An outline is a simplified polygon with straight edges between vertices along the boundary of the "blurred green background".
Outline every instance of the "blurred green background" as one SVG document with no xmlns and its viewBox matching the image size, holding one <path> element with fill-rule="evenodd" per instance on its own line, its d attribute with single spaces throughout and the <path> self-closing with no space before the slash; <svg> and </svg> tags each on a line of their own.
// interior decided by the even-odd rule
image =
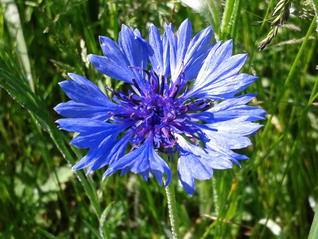
<svg viewBox="0 0 318 239">
<path fill-rule="evenodd" d="M 314 209 L 318 201 L 318 160 L 317 84 L 318 54 L 316 24 L 312 22 L 315 14 L 309 1 L 293 1 L 287 27 L 281 27 L 272 42 L 261 52 L 256 45 L 265 38 L 270 30 L 271 13 L 278 1 L 242 1 L 238 0 L 222 1 L 206 1 L 216 7 L 216 15 L 205 9 L 201 15 L 179 1 L 127 0 L 59 0 L 1 1 L 0 5 L 0 86 L 0 153 L 0 238 L 102 238 L 99 231 L 101 211 L 106 216 L 104 230 L 108 238 L 172 238 L 164 189 L 151 177 L 148 182 L 142 181 L 141 176 L 129 173 L 120 178 L 118 172 L 101 182 L 102 169 L 86 177 L 80 171 L 78 177 L 71 170 L 71 165 L 87 152 L 71 148 L 68 144 L 73 134 L 57 131 L 54 121 L 60 117 L 52 110 L 57 104 L 68 100 L 57 84 L 67 78 L 66 73 L 71 72 L 85 76 L 101 88 L 106 85 L 117 90 L 126 86 L 97 72 L 87 60 L 86 54 L 102 55 L 98 40 L 99 35 L 110 37 L 116 41 L 122 22 L 132 29 L 138 28 L 143 36 L 147 39 L 149 23 L 153 23 L 163 32 L 164 22 L 171 22 L 176 29 L 185 18 L 189 18 L 195 34 L 208 26 L 213 16 L 219 19 L 218 29 L 213 29 L 220 40 L 234 39 L 234 53 L 248 52 L 249 56 L 242 71 L 260 78 L 245 91 L 259 94 L 252 103 L 268 111 L 267 120 L 260 123 L 267 125 L 251 137 L 253 146 L 240 151 L 251 159 L 241 163 L 243 168 L 235 167 L 231 170 L 215 171 L 212 180 L 196 181 L 196 192 L 190 198 L 178 183 L 175 164 L 171 165 L 178 209 L 181 238 L 307 238 L 314 215 Z M 94 200 L 90 201 L 83 187 L 84 183 L 94 193 Z M 221 24 L 224 9 L 231 10 L 225 25 Z M 228 3 L 233 3 L 232 8 L 228 9 Z M 12 13 L 17 17 L 12 21 Z M 61 150 L 65 156 L 70 163 L 64 159 Z"/>
</svg>

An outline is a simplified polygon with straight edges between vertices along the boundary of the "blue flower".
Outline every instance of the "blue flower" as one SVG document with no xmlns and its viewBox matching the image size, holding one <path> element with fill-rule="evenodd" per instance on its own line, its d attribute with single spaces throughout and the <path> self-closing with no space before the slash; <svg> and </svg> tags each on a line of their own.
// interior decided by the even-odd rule
<svg viewBox="0 0 318 239">
<path fill-rule="evenodd" d="M 106 37 L 100 37 L 100 43 L 104 56 L 88 55 L 89 60 L 99 72 L 129 84 L 131 88 L 128 93 L 116 92 L 106 87 L 113 95 L 110 101 L 93 83 L 81 76 L 74 74 L 68 74 L 73 81 L 63 81 L 59 85 L 71 100 L 54 107 L 59 114 L 68 118 L 58 119 L 59 128 L 67 131 L 79 133 L 70 143 L 78 148 L 89 148 L 88 153 L 73 167 L 73 171 L 88 167 L 87 174 L 108 165 L 103 178 L 121 169 L 121 176 L 129 171 L 140 175 L 147 181 L 150 171 L 161 185 L 163 173 L 167 175 L 166 185 L 170 183 L 171 173 L 168 164 L 159 156 L 158 152 L 178 152 L 177 169 L 180 180 L 186 192 L 191 196 L 195 190 L 194 179 L 204 180 L 212 178 L 213 169 L 224 169 L 231 168 L 233 163 L 239 164 L 238 160 L 245 160 L 246 156 L 235 153 L 232 149 L 240 149 L 251 145 L 249 138 L 261 125 L 251 121 L 262 120 L 266 112 L 259 108 L 247 105 L 257 94 L 233 96 L 247 87 L 258 78 L 250 75 L 238 73 L 247 58 L 246 54 L 232 55 L 232 40 L 210 44 L 212 33 L 211 27 L 206 28 L 193 37 L 190 22 L 186 19 L 179 28 L 175 37 L 172 25 L 166 25 L 162 38 L 156 26 L 151 25 L 149 29 L 149 42 L 145 41 L 138 30 L 132 31 L 124 25 L 119 35 L 118 44 Z M 188 81 L 195 79 L 189 90 Z M 152 65 L 150 70 L 146 70 L 148 62 Z"/>
</svg>

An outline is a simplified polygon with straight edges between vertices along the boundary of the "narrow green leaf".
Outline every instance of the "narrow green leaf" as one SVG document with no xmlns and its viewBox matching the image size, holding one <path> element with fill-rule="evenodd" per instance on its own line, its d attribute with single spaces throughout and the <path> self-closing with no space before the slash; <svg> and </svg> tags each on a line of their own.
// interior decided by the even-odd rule
<svg viewBox="0 0 318 239">
<path fill-rule="evenodd" d="M 48 117 L 47 111 L 45 108 L 44 110 L 39 107 L 41 103 L 37 96 L 30 90 L 29 86 L 27 86 L 23 76 L 18 70 L 18 67 L 6 52 L 0 52 L 0 86 L 4 88 L 20 105 L 28 110 L 31 114 L 31 115 L 35 117 L 37 121 L 43 129 L 47 130 L 47 126 L 44 119 Z"/>
<path fill-rule="evenodd" d="M 10 1 L 10 3 L 5 3 L 11 6 L 6 8 L 4 15 L 6 21 L 8 26 L 9 32 L 12 38 L 16 43 L 16 51 L 26 76 L 26 79 L 32 92 L 36 91 L 35 90 L 31 72 L 31 66 L 30 61 L 28 55 L 27 47 L 25 41 L 22 28 L 21 27 L 21 23 L 19 14 L 19 10 L 15 2 L 14 1 Z"/>
<path fill-rule="evenodd" d="M 230 35 L 233 40 L 233 44 L 235 47 L 237 38 L 237 34 L 239 27 L 239 17 L 241 12 L 242 0 L 236 0 L 235 3 L 235 8 L 232 15 L 233 15 L 233 22 L 232 26 L 231 33 Z M 233 50 L 233 54 L 235 54 L 236 50 L 236 46 Z"/>
<path fill-rule="evenodd" d="M 50 239 L 59 239 L 50 233 L 44 230 L 39 227 L 37 227 L 36 230 L 37 231 L 44 236 Z"/>
<path fill-rule="evenodd" d="M 107 225 L 104 226 L 105 221 L 107 216 L 112 208 L 114 204 L 114 202 L 111 202 L 105 209 L 102 214 L 99 221 L 100 224 L 99 229 L 100 236 L 104 239 L 106 238 L 104 237 L 106 236 L 107 239 L 111 238 L 110 237 L 107 227 Z M 103 235 L 105 234 L 105 236 Z"/>
<path fill-rule="evenodd" d="M 49 116 L 48 111 L 46 107 L 45 102 L 41 101 L 41 98 L 35 95 L 25 83 L 24 77 L 12 59 L 4 51 L 0 51 L 0 86 L 4 88 L 16 101 L 29 111 L 29 113 L 33 116 L 43 129 L 47 131 L 50 135 L 57 147 L 68 162 L 73 165 L 75 161 L 74 159 L 65 145 L 63 138 L 63 133 L 59 131 L 54 123 Z M 94 188 L 90 187 L 89 183 L 81 171 L 76 171 L 77 176 L 83 186 L 85 191 L 89 197 L 92 203 L 97 216 L 100 218 L 101 212 L 98 200 L 97 195 L 93 193 Z"/>
<path fill-rule="evenodd" d="M 235 0 L 227 0 L 225 4 L 225 8 L 224 8 L 222 20 L 220 28 L 221 32 L 220 33 L 223 40 L 225 34 L 228 35 L 231 31 L 232 27 L 231 26 L 231 19 L 234 20 L 233 17 L 234 12 L 235 8 L 234 6 Z"/>
<path fill-rule="evenodd" d="M 318 237 L 318 203 L 316 206 L 316 210 L 312 225 L 310 230 L 309 237 L 308 239 L 317 239 Z"/>
<path fill-rule="evenodd" d="M 92 225 L 85 220 L 82 221 L 85 223 L 85 224 L 91 231 L 96 237 L 96 238 L 100 239 L 101 238 L 97 229 Z"/>
</svg>

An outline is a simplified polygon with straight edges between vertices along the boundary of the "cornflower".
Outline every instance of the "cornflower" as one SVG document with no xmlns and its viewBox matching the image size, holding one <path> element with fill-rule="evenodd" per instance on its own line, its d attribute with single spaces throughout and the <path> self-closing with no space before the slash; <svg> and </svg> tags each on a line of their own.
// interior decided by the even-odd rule
<svg viewBox="0 0 318 239">
<path fill-rule="evenodd" d="M 171 177 L 171 171 L 166 161 L 159 156 L 158 152 L 167 152 L 173 161 L 173 153 L 177 152 L 177 169 L 180 180 L 186 192 L 191 196 L 195 189 L 194 179 L 204 180 L 211 179 L 214 169 L 225 169 L 232 168 L 233 163 L 240 165 L 238 160 L 244 160 L 248 158 L 231 150 L 248 147 L 252 143 L 247 136 L 254 134 L 262 126 L 251 121 L 262 120 L 266 112 L 260 108 L 246 105 L 257 94 L 234 95 L 249 86 L 257 77 L 239 72 L 245 62 L 247 54 L 232 55 L 232 40 L 210 44 L 212 33 L 211 27 L 206 28 L 193 37 L 190 21 L 185 20 L 180 26 L 175 37 L 172 24 L 165 25 L 165 30 L 161 39 L 158 29 L 152 24 L 149 29 L 149 43 L 143 39 L 138 29 L 132 31 L 123 24 L 117 43 L 106 37 L 99 38 L 104 56 L 88 55 L 89 60 L 99 72 L 130 85 L 132 89 L 128 93 L 116 92 L 108 87 L 104 87 L 113 94 L 112 100 L 108 99 L 92 82 L 81 76 L 69 73 L 70 80 L 61 82 L 60 86 L 71 100 L 54 107 L 59 114 L 66 117 L 57 121 L 61 130 L 79 133 L 70 143 L 78 148 L 89 148 L 87 154 L 71 169 L 76 170 L 87 168 L 87 174 L 108 165 L 102 179 L 121 169 L 121 176 L 129 171 L 141 175 L 144 180 L 148 180 L 150 171 L 161 185 L 164 172 L 167 178 L 165 186 L 169 184 Z M 151 63 L 151 69 L 147 70 L 147 62 Z"/>
</svg>

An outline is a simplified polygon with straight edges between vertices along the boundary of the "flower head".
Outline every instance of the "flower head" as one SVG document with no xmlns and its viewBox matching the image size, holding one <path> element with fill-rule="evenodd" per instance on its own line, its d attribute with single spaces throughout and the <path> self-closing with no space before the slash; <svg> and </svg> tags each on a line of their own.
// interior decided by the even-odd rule
<svg viewBox="0 0 318 239">
<path fill-rule="evenodd" d="M 191 196 L 195 190 L 194 179 L 205 180 L 211 178 L 214 169 L 224 169 L 231 168 L 233 163 L 239 164 L 238 160 L 247 159 L 247 157 L 231 151 L 249 146 L 251 142 L 246 136 L 252 135 L 261 125 L 250 122 L 262 119 L 266 112 L 259 108 L 245 105 L 257 94 L 248 94 L 232 97 L 252 83 L 257 77 L 245 74 L 238 74 L 246 59 L 246 54 L 232 55 L 232 40 L 210 44 L 212 33 L 211 27 L 206 28 L 193 37 L 190 22 L 186 19 L 179 28 L 175 37 L 172 25 L 166 25 L 162 39 L 157 28 L 151 24 L 149 31 L 149 43 L 143 39 L 138 30 L 132 31 L 124 25 L 119 35 L 118 44 L 106 37 L 100 37 L 100 43 L 104 56 L 89 55 L 89 60 L 99 72 L 129 84 L 131 88 L 128 93 L 116 92 L 106 87 L 113 95 L 112 100 L 108 99 L 93 83 L 81 76 L 74 74 L 68 74 L 73 81 L 64 81 L 59 84 L 71 100 L 54 107 L 59 114 L 69 118 L 57 120 L 60 129 L 80 133 L 70 143 L 77 147 L 89 149 L 87 155 L 72 167 L 76 170 L 88 167 L 87 173 L 109 165 L 103 176 L 103 178 L 121 169 L 121 176 L 129 171 L 139 174 L 147 181 L 150 171 L 161 185 L 163 172 L 167 175 L 166 185 L 170 182 L 171 174 L 170 169 L 166 162 L 158 155 L 157 151 L 165 151 L 171 154 L 178 151 L 177 169 L 180 180 L 187 193 Z M 189 90 L 187 82 L 195 78 L 193 85 Z M 151 69 L 147 70 L 147 62 L 151 63 Z"/>
</svg>

